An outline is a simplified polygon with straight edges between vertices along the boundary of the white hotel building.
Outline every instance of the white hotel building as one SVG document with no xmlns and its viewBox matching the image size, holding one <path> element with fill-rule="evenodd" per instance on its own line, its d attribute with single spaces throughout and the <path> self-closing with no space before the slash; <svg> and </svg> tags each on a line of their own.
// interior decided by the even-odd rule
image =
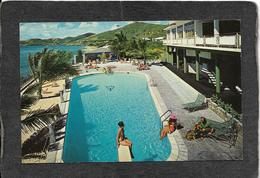
<svg viewBox="0 0 260 178">
<path fill-rule="evenodd" d="M 162 41 L 166 48 L 165 62 L 170 64 L 177 70 L 182 70 L 183 72 L 194 76 L 194 80 L 201 81 L 199 80 L 205 79 L 215 87 L 215 92 L 220 93 L 225 90 L 232 90 L 241 94 L 241 45 L 240 24 L 240 20 L 186 20 L 184 21 L 175 21 L 165 29 L 166 33 L 166 40 Z"/>
</svg>

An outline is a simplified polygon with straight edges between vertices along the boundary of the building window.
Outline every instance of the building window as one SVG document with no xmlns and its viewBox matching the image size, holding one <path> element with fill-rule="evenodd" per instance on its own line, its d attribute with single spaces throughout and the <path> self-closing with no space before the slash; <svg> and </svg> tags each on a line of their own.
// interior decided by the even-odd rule
<svg viewBox="0 0 260 178">
<path fill-rule="evenodd" d="M 178 38 L 183 38 L 183 26 L 178 26 L 180 27 L 177 27 Z"/>
<path fill-rule="evenodd" d="M 172 29 L 173 40 L 174 39 L 176 39 L 176 28 Z"/>
<path fill-rule="evenodd" d="M 210 22 L 205 22 L 202 24 L 203 36 L 209 37 L 213 37 L 214 35 L 214 22 L 212 21 L 208 21 Z"/>
<path fill-rule="evenodd" d="M 239 35 L 240 33 L 240 21 L 238 20 L 221 20 L 223 21 L 219 21 L 219 35 L 222 36 L 234 35 L 238 33 Z"/>
<path fill-rule="evenodd" d="M 186 38 L 190 38 L 194 37 L 194 21 L 187 23 L 184 25 L 185 35 Z"/>
</svg>

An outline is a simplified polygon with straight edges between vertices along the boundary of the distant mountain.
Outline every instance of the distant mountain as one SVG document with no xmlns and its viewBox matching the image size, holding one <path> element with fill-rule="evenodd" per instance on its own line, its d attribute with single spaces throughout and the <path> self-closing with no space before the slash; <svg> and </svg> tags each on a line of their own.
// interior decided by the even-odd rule
<svg viewBox="0 0 260 178">
<path fill-rule="evenodd" d="M 163 29 L 167 27 L 167 25 L 152 24 L 140 22 L 135 22 L 120 28 L 114 30 L 108 31 L 94 35 L 84 38 L 78 40 L 78 42 L 85 44 L 91 45 L 95 45 L 102 46 L 102 45 L 104 42 L 105 41 L 113 40 L 115 36 L 115 34 L 121 32 L 119 31 L 123 31 L 128 39 L 129 38 L 135 37 L 136 39 L 141 38 L 153 38 L 165 36 L 165 32 Z"/>
<path fill-rule="evenodd" d="M 23 46 L 40 45 L 79 45 L 78 42 L 74 42 L 77 41 L 80 39 L 88 37 L 94 35 L 94 33 L 87 33 L 74 37 L 58 38 L 42 39 L 32 39 L 28 40 L 20 41 L 20 44 Z"/>
<path fill-rule="evenodd" d="M 69 37 L 62 39 L 48 39 L 44 40 L 38 39 L 33 39 L 24 41 L 20 41 L 21 45 L 62 45 L 60 44 L 67 45 L 86 45 L 101 46 L 105 44 L 110 40 L 114 39 L 116 33 L 123 31 L 127 37 L 127 38 L 131 38 L 134 37 L 138 39 L 139 38 L 154 38 L 158 37 L 165 36 L 165 31 L 163 30 L 168 25 L 153 24 L 141 22 L 135 22 L 114 30 L 108 31 L 101 33 L 98 34 L 88 33 L 74 37 Z"/>
</svg>

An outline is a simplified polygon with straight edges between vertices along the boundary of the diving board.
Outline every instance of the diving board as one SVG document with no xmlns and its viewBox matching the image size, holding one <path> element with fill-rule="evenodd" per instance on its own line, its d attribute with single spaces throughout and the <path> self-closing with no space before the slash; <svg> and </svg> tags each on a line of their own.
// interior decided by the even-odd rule
<svg viewBox="0 0 260 178">
<path fill-rule="evenodd" d="M 118 149 L 118 161 L 121 162 L 131 162 L 132 160 L 129 148 L 130 147 L 126 146 L 120 145 Z"/>
</svg>

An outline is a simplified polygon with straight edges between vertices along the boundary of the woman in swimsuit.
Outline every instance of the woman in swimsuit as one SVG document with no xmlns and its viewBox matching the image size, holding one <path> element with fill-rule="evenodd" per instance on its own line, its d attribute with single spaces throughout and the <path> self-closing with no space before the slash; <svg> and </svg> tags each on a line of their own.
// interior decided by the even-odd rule
<svg viewBox="0 0 260 178">
<path fill-rule="evenodd" d="M 165 127 L 161 130 L 160 139 L 161 140 L 165 137 L 166 137 L 168 133 L 170 134 L 174 132 L 176 129 L 176 123 L 175 125 L 174 121 L 170 120 L 168 121 L 168 125 L 164 126 Z"/>
<path fill-rule="evenodd" d="M 127 146 L 129 147 L 132 159 L 133 158 L 134 158 L 132 151 L 132 142 L 125 137 L 124 130 L 124 125 L 123 121 L 120 121 L 118 124 L 119 127 L 116 139 L 117 143 L 117 145 L 118 149 L 120 145 Z"/>
</svg>

